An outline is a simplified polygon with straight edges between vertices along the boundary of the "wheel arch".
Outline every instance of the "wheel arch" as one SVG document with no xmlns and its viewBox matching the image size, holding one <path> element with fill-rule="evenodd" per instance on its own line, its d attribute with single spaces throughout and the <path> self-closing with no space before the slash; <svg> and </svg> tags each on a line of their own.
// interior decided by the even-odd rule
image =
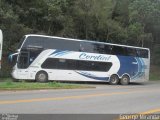
<svg viewBox="0 0 160 120">
<path fill-rule="evenodd" d="M 109 82 L 111 77 L 111 76 L 115 75 L 118 76 L 119 80 L 120 78 L 120 76 L 118 74 L 114 73 L 115 74 L 111 74 L 109 78 Z"/>
<path fill-rule="evenodd" d="M 49 76 L 47 72 L 44 70 L 39 70 L 37 73 L 36 71 L 35 78 L 36 81 L 36 77 L 38 73 L 43 72 L 47 75 L 48 80 L 49 80 Z"/>
<path fill-rule="evenodd" d="M 118 74 L 112 74 L 109 78 L 109 84 L 113 85 L 117 85 L 119 83 L 120 79 Z M 116 78 L 116 79 L 115 80 L 115 78 Z"/>
<path fill-rule="evenodd" d="M 124 76 L 128 76 L 129 78 L 129 80 L 131 80 L 131 76 L 127 73 L 123 73 L 125 74 L 122 74 L 120 78 L 122 78 Z"/>
</svg>

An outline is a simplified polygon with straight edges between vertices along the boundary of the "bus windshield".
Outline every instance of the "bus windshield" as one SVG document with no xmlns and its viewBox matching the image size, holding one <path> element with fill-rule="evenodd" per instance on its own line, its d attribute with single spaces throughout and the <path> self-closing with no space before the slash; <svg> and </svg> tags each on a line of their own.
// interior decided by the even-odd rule
<svg viewBox="0 0 160 120">
<path fill-rule="evenodd" d="M 28 36 L 23 44 L 24 45 L 20 48 L 24 49 L 29 48 L 31 46 L 35 48 L 51 49 L 55 49 L 66 50 L 79 51 L 79 46 L 80 46 L 78 41 L 71 41 L 67 40 L 69 41 L 62 39 L 52 38 L 46 37 L 32 36 Z"/>
<path fill-rule="evenodd" d="M 44 49 L 28 49 L 30 50 L 27 49 L 23 50 L 25 49 L 21 50 L 21 51 L 18 58 L 17 67 L 21 69 L 24 69 L 29 67 L 29 66 L 37 57 L 42 51 Z"/>
<path fill-rule="evenodd" d="M 20 41 L 20 43 L 19 43 L 17 48 L 20 49 L 26 37 L 24 36 L 23 36 Z"/>
</svg>

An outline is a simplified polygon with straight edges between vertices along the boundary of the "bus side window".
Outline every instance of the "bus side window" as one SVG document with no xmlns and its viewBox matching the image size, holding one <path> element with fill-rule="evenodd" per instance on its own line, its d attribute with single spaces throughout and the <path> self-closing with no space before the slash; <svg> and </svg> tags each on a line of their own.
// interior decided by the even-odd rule
<svg viewBox="0 0 160 120">
<path fill-rule="evenodd" d="M 81 48 L 81 51 L 84 52 L 89 52 L 94 53 L 94 44 L 93 43 L 85 42 L 81 42 L 81 46 L 80 44 Z"/>
<path fill-rule="evenodd" d="M 140 51 L 139 54 L 140 54 L 139 57 L 146 58 L 148 58 L 148 50 L 142 49 L 140 50 L 138 51 Z"/>
<path fill-rule="evenodd" d="M 57 66 L 58 69 L 67 69 L 67 63 L 66 59 L 58 59 Z"/>
<path fill-rule="evenodd" d="M 112 48 L 112 46 L 110 45 L 105 45 L 105 54 L 111 54 Z"/>
<path fill-rule="evenodd" d="M 148 58 L 148 50 L 142 49 L 136 49 L 137 53 L 137 57 Z"/>
<path fill-rule="evenodd" d="M 93 44 L 94 46 L 94 52 L 97 53 L 104 54 L 105 52 L 105 45 L 101 44 L 98 44 L 97 43 Z"/>
<path fill-rule="evenodd" d="M 118 46 L 113 46 L 112 48 L 112 52 L 111 53 L 115 55 L 120 55 L 125 56 L 126 55 L 124 47 Z"/>
<path fill-rule="evenodd" d="M 58 59 L 48 58 L 42 63 L 41 67 L 45 69 L 56 69 L 57 63 L 58 63 Z"/>
<path fill-rule="evenodd" d="M 127 50 L 127 56 L 132 56 L 137 57 L 137 53 L 135 48 L 127 48 L 126 52 Z"/>
<path fill-rule="evenodd" d="M 136 49 L 137 57 L 140 57 L 141 55 L 140 50 L 138 49 Z"/>
</svg>

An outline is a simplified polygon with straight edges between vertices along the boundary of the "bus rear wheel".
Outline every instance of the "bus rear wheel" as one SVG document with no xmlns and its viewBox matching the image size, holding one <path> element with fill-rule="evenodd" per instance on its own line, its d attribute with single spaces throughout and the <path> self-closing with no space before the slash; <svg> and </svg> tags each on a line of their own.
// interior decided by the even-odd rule
<svg viewBox="0 0 160 120">
<path fill-rule="evenodd" d="M 123 85 L 128 85 L 130 81 L 130 79 L 128 75 L 123 75 L 120 81 L 120 84 Z"/>
<path fill-rule="evenodd" d="M 119 77 L 116 75 L 112 75 L 110 78 L 109 84 L 113 85 L 117 85 L 119 81 Z"/>
<path fill-rule="evenodd" d="M 45 71 L 41 71 L 37 73 L 35 78 L 37 82 L 42 82 L 43 83 L 48 81 L 48 75 Z"/>
</svg>

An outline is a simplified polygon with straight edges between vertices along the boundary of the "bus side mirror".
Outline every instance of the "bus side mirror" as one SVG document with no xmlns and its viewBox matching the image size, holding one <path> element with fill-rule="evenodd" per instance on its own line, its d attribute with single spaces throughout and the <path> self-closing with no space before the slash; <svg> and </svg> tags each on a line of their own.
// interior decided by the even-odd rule
<svg viewBox="0 0 160 120">
<path fill-rule="evenodd" d="M 18 53 L 13 54 L 9 55 L 8 59 L 9 63 L 13 65 L 14 64 L 18 61 L 17 60 Z"/>
</svg>

